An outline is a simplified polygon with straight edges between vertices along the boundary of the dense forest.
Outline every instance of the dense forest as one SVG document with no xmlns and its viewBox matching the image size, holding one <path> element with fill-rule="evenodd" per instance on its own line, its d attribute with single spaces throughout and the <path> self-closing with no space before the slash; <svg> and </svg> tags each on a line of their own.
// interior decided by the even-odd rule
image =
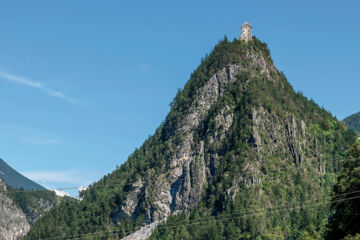
<svg viewBox="0 0 360 240">
<path fill-rule="evenodd" d="M 360 239 L 360 143 L 358 140 L 351 148 L 345 161 L 341 172 L 337 179 L 337 182 L 334 188 L 331 207 L 333 211 L 333 213 L 330 218 L 328 229 L 326 235 L 326 239 L 340 239 L 346 237 L 346 239 Z M 346 198 L 350 201 L 345 201 Z"/>
<path fill-rule="evenodd" d="M 342 183 L 347 175 L 343 172 L 352 171 L 354 161 L 358 163 L 356 145 L 347 153 L 356 140 L 356 134 L 324 109 L 294 90 L 283 73 L 275 69 L 267 45 L 255 38 L 247 43 L 236 39 L 229 41 L 225 37 L 201 62 L 200 66 L 191 74 L 190 79 L 170 104 L 171 110 L 166 118 L 153 135 L 146 140 L 141 147 L 134 152 L 123 165 L 81 193 L 82 201 L 67 198 L 38 221 L 24 239 L 52 238 L 63 239 L 82 237 L 89 239 L 119 239 L 147 224 L 162 220 L 149 239 L 321 239 L 331 235 L 330 227 L 339 216 L 339 205 L 331 204 L 337 195 L 352 190 L 346 186 L 333 189 L 337 180 Z M 181 152 L 177 149 L 185 143 L 191 146 L 193 156 L 192 161 L 181 169 L 191 169 L 173 181 L 173 161 Z M 156 197 L 159 183 L 170 181 L 172 201 L 169 208 L 172 214 L 165 219 L 160 213 L 161 205 Z M 195 194 L 189 193 L 185 200 L 194 205 L 176 205 L 176 199 L 184 190 L 198 187 L 202 190 Z M 211 105 L 201 97 L 215 87 L 209 84 L 211 79 L 215 79 L 218 94 Z M 198 117 L 193 128 L 187 126 L 188 119 L 198 113 L 194 110 L 206 108 Z M 131 201 L 137 203 L 130 215 L 124 211 Z M 345 227 L 339 230 L 355 235 L 355 231 L 348 232 Z M 239 69 L 232 77 L 232 69 Z M 345 237 L 349 234 L 342 233 L 337 236 Z M 184 130 L 191 131 L 191 135 L 186 135 Z M 350 211 L 358 206 L 348 206 Z"/>
</svg>

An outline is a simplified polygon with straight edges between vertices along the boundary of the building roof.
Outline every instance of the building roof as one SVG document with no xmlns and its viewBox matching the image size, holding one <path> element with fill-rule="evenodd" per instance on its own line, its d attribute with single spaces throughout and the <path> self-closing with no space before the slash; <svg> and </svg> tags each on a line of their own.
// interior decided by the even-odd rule
<svg viewBox="0 0 360 240">
<path fill-rule="evenodd" d="M 242 26 L 243 27 L 250 27 L 252 30 L 252 26 L 246 21 Z"/>
</svg>

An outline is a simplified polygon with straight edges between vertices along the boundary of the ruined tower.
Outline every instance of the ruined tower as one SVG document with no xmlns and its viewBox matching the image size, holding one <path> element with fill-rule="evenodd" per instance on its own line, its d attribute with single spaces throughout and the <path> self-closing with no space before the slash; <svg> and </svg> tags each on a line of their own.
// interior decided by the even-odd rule
<svg viewBox="0 0 360 240">
<path fill-rule="evenodd" d="M 245 40 L 246 42 L 252 39 L 252 26 L 247 22 L 245 22 L 242 26 L 242 33 L 240 37 L 239 35 L 239 40 Z"/>
</svg>

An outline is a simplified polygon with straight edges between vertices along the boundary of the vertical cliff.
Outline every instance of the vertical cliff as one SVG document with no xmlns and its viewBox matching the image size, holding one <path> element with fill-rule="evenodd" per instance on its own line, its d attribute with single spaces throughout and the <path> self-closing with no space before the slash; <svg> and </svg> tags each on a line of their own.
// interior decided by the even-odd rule
<svg viewBox="0 0 360 240">
<path fill-rule="evenodd" d="M 30 230 L 30 226 L 27 220 L 25 215 L 17 205 L 6 195 L 7 187 L 5 183 L 0 178 L 0 235 L 0 239 L 9 240 L 15 240 L 23 236 Z"/>
</svg>

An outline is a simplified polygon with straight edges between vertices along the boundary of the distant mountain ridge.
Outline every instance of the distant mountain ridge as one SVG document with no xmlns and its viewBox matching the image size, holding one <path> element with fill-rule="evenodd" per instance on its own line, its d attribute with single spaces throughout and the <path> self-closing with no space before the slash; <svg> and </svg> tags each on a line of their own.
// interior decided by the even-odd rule
<svg viewBox="0 0 360 240">
<path fill-rule="evenodd" d="M 360 132 L 360 112 L 353 114 L 346 118 L 344 120 L 345 123 L 347 128 L 350 129 L 354 130 L 355 131 Z"/>
<path fill-rule="evenodd" d="M 33 190 L 46 190 L 44 187 L 38 184 L 27 178 L 9 166 L 5 161 L 0 158 L 0 178 L 2 179 L 9 185 L 16 189 Z"/>
</svg>

